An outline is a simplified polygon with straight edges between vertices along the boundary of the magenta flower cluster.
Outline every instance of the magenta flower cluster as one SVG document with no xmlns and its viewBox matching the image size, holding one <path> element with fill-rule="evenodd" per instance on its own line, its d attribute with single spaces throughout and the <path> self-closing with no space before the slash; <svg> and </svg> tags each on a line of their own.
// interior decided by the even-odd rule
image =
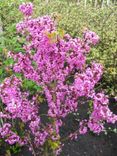
<svg viewBox="0 0 117 156">
<path fill-rule="evenodd" d="M 8 56 L 14 59 L 15 63 L 13 67 L 14 72 L 20 73 L 27 79 L 34 81 L 38 85 L 42 87 L 41 93 L 38 93 L 32 97 L 30 97 L 30 92 L 22 90 L 22 80 L 13 76 L 6 78 L 0 86 L 0 97 L 4 106 L 4 110 L 0 114 L 0 119 L 9 122 L 4 123 L 0 129 L 0 137 L 5 138 L 5 141 L 9 143 L 9 144 L 13 144 L 17 142 L 23 145 L 29 143 L 29 139 L 27 135 L 23 138 L 22 138 L 11 131 L 12 125 L 8 123 L 12 120 L 19 119 L 29 128 L 29 132 L 33 135 L 35 147 L 42 146 L 48 140 L 57 141 L 61 141 L 60 134 L 60 129 L 63 124 L 63 119 L 69 114 L 78 110 L 78 101 L 80 97 L 85 97 L 93 101 L 93 106 L 92 111 L 88 119 L 81 120 L 79 124 L 79 128 L 76 135 L 81 134 L 85 134 L 90 130 L 98 134 L 104 130 L 104 126 L 105 122 L 111 123 L 115 123 L 117 120 L 117 115 L 112 113 L 108 106 L 108 97 L 102 92 L 95 92 L 94 88 L 97 83 L 100 79 L 103 73 L 103 67 L 98 63 L 93 62 L 89 65 L 86 64 L 87 53 L 89 53 L 92 45 L 96 45 L 99 41 L 98 35 L 94 32 L 87 30 L 83 33 L 83 38 L 72 38 L 69 34 L 65 34 L 61 35 L 57 28 L 55 22 L 48 16 L 41 17 L 34 19 L 30 17 L 32 13 L 33 7 L 32 3 L 23 3 L 19 8 L 25 17 L 23 21 L 17 24 L 17 32 L 21 34 L 26 39 L 26 43 L 23 47 L 26 53 L 19 52 L 17 53 L 9 52 Z M 48 106 L 48 112 L 46 116 L 53 121 L 44 125 L 43 125 L 41 117 L 39 113 L 41 103 L 36 99 L 43 94 L 46 102 Z M 56 148 L 56 155 L 60 149 Z"/>
<path fill-rule="evenodd" d="M 18 135 L 11 130 L 12 125 L 8 123 L 4 123 L 2 127 L 1 129 L 0 127 L 0 140 L 1 138 L 5 139 L 5 142 L 7 142 L 11 145 L 16 144 L 14 143 L 19 143 L 20 146 L 21 144 L 21 146 L 25 144 L 25 141 L 21 139 Z"/>
<path fill-rule="evenodd" d="M 29 2 L 30 3 L 23 3 L 23 4 L 19 6 L 19 10 L 26 16 L 28 16 L 32 15 L 33 8 L 33 4 Z"/>
</svg>

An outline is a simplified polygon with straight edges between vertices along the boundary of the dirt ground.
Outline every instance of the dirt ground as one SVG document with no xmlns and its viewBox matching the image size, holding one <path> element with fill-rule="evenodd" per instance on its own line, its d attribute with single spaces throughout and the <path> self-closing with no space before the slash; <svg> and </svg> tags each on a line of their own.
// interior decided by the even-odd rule
<svg viewBox="0 0 117 156">
<path fill-rule="evenodd" d="M 116 134 L 112 132 L 108 132 L 108 134 L 106 135 L 103 133 L 99 135 L 99 136 L 92 133 L 89 133 L 85 135 L 79 136 L 77 140 L 76 141 L 72 141 L 66 142 L 63 148 L 63 151 L 60 156 L 117 156 L 117 134 Z M 63 129 L 62 133 L 63 133 L 64 136 L 67 131 L 68 133 L 68 129 L 71 129 L 71 131 L 75 128 L 77 128 L 77 122 L 76 122 L 74 117 L 72 115 L 67 121 L 66 125 Z M 110 98 L 110 108 L 116 115 L 117 113 L 117 105 L 116 101 L 112 98 L 111 100 Z M 81 119 L 83 115 L 84 116 L 86 109 L 86 107 L 82 107 L 82 112 L 80 112 L 80 117 Z M 112 129 L 117 128 L 117 124 L 113 125 L 111 125 Z M 107 127 L 110 126 L 109 124 Z"/>
</svg>

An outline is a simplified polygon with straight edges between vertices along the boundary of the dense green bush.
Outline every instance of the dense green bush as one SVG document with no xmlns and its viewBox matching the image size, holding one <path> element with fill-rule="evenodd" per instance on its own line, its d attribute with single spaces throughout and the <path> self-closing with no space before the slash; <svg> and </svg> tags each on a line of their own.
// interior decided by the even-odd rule
<svg viewBox="0 0 117 156">
<path fill-rule="evenodd" d="M 98 46 L 94 48 L 92 48 L 92 51 L 89 56 L 89 60 L 92 59 L 98 59 L 104 66 L 106 70 L 102 79 L 102 84 L 101 82 L 100 87 L 104 88 L 109 94 L 114 95 L 116 94 L 117 90 L 116 91 L 117 85 L 116 87 L 117 71 L 116 67 L 117 61 L 117 55 L 116 57 L 117 49 L 117 29 L 116 24 L 117 26 L 117 20 L 116 18 L 117 14 L 116 7 L 114 8 L 94 8 L 89 5 L 86 9 L 82 4 L 80 5 L 76 5 L 76 3 L 68 3 L 68 1 L 56 0 L 51 0 L 48 4 L 44 1 L 40 0 L 32 0 L 35 5 L 36 3 L 35 16 L 39 15 L 44 15 L 48 14 L 53 16 L 53 18 L 57 19 L 59 27 L 64 29 L 64 30 L 70 34 L 75 37 L 81 35 L 81 33 L 85 27 L 87 27 L 93 31 L 95 31 L 100 37 L 100 42 Z M 21 14 L 18 13 L 18 5 L 22 2 L 28 1 L 26 0 L 20 0 L 16 2 L 15 0 L 5 0 L 0 3 L 0 16 L 3 24 L 4 36 L 4 42 L 2 42 L 2 47 L 6 49 L 18 51 L 22 49 L 21 48 L 22 41 L 18 41 L 18 37 L 16 37 L 15 30 L 15 25 L 21 18 Z"/>
</svg>

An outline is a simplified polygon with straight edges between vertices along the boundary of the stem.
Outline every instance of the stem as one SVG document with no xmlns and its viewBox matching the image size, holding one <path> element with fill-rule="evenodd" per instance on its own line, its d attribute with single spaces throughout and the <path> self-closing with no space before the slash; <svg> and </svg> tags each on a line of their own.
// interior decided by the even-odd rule
<svg viewBox="0 0 117 156">
<path fill-rule="evenodd" d="M 61 139 L 61 142 L 67 141 L 71 138 L 70 137 L 69 135 L 68 137 Z M 73 134 L 77 133 L 77 136 L 79 134 L 79 130 L 76 130 Z"/>
<path fill-rule="evenodd" d="M 48 115 L 46 114 L 40 114 L 40 118 L 42 116 L 47 116 L 48 118 Z"/>
<path fill-rule="evenodd" d="M 0 100 L 0 111 L 4 112 L 3 111 L 3 106 Z M 3 119 L 1 117 L 0 119 L 0 124 L 3 125 L 4 123 Z"/>
<path fill-rule="evenodd" d="M 87 0 L 85 0 L 84 3 L 85 8 L 86 8 L 87 2 Z"/>
<path fill-rule="evenodd" d="M 47 154 L 48 151 L 47 149 L 48 149 L 46 144 L 45 151 L 45 156 L 48 156 L 48 152 Z"/>
<path fill-rule="evenodd" d="M 29 133 L 28 137 L 30 146 L 31 147 L 33 156 L 37 156 L 36 155 L 32 142 L 31 144 L 31 138 Z"/>
<path fill-rule="evenodd" d="M 2 117 L 0 120 L 0 125 L 4 125 L 2 124 L 4 123 Z"/>
</svg>

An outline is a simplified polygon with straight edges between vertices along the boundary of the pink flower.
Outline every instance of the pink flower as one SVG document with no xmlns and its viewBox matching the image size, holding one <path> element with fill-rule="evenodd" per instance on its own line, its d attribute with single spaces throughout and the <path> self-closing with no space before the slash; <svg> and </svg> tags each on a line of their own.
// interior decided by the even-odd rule
<svg viewBox="0 0 117 156">
<path fill-rule="evenodd" d="M 99 36 L 94 32 L 87 30 L 84 32 L 84 38 L 87 43 L 90 44 L 96 45 L 99 41 Z"/>
<path fill-rule="evenodd" d="M 80 122 L 80 126 L 79 131 L 80 134 L 86 134 L 88 130 L 87 125 L 87 120 L 84 120 Z"/>
<path fill-rule="evenodd" d="M 93 132 L 98 134 L 103 131 L 104 131 L 104 127 L 102 123 L 96 123 L 96 122 L 92 120 L 88 122 L 88 126 L 92 132 L 93 130 Z"/>
<path fill-rule="evenodd" d="M 28 16 L 32 15 L 33 8 L 33 4 L 29 2 L 30 3 L 23 3 L 19 6 L 19 10 L 26 16 Z"/>
</svg>

